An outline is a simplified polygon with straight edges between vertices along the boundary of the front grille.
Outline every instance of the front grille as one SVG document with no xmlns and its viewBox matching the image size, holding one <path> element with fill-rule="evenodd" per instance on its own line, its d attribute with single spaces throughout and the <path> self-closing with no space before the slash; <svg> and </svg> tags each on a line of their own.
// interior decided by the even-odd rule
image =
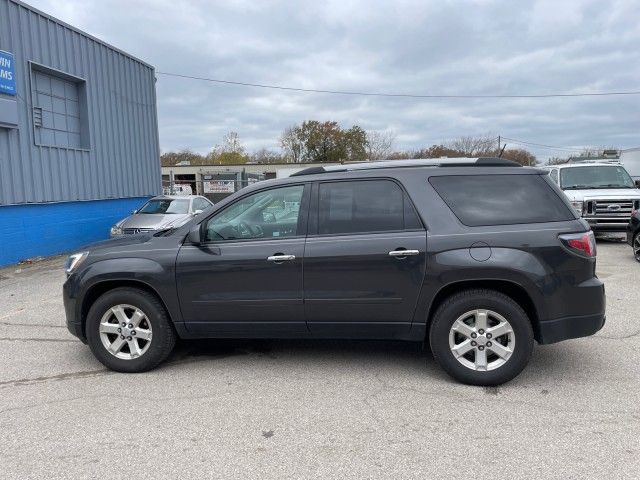
<svg viewBox="0 0 640 480">
<path fill-rule="evenodd" d="M 123 234 L 136 234 L 141 233 L 150 232 L 154 231 L 154 229 L 148 228 L 126 228 L 124 229 L 123 230 Z"/>
<path fill-rule="evenodd" d="M 585 218 L 597 221 L 597 225 L 625 225 L 628 223 L 631 213 L 636 205 L 637 201 L 632 199 L 594 199 L 585 201 L 584 210 L 584 214 Z"/>
</svg>

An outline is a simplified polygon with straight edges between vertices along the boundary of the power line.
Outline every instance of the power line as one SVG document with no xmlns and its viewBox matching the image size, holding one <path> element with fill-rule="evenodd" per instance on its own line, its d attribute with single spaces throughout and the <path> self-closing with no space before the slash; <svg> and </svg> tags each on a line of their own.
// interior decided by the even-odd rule
<svg viewBox="0 0 640 480">
<path fill-rule="evenodd" d="M 504 140 L 508 140 L 512 142 L 524 145 L 534 146 L 544 148 L 561 151 L 576 153 L 579 149 L 572 149 L 568 147 L 562 147 L 550 145 L 536 143 L 532 142 L 524 141 L 502 136 L 501 138 Z"/>
<path fill-rule="evenodd" d="M 196 80 L 229 85 L 253 87 L 286 91 L 290 91 L 308 93 L 318 93 L 342 95 L 384 97 L 426 99 L 496 99 L 501 98 L 505 99 L 530 98 L 556 98 L 579 97 L 625 96 L 632 95 L 640 95 L 640 91 L 624 91 L 581 93 L 526 94 L 509 95 L 509 94 L 500 95 L 496 94 L 484 95 L 467 94 L 463 95 L 428 95 L 414 94 L 350 91 L 315 89 L 293 87 L 226 80 L 173 73 L 157 71 L 155 74 L 186 79 Z"/>
</svg>

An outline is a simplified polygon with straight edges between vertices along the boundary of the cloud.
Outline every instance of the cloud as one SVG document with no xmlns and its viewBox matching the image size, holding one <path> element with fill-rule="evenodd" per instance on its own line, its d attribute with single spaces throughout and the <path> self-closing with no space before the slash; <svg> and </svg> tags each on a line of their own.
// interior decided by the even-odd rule
<svg viewBox="0 0 640 480">
<path fill-rule="evenodd" d="M 637 89 L 640 76 L 640 6 L 633 0 L 607 2 L 588 0 L 519 2 L 475 1 L 415 1 L 377 2 L 342 0 L 325 2 L 189 1 L 149 0 L 138 1 L 34 0 L 31 4 L 153 64 L 160 71 L 231 80 L 318 89 L 425 94 L 518 94 L 566 93 Z M 545 99 L 428 100 L 362 97 L 289 92 L 207 83 L 158 75 L 157 85 L 160 138 L 162 150 L 189 148 L 203 153 L 220 141 L 225 132 L 235 129 L 250 150 L 264 147 L 277 149 L 281 130 L 306 119 L 335 120 L 346 126 L 356 123 L 367 129 L 396 131 L 399 148 L 418 148 L 460 136 L 490 132 L 535 143 L 577 147 L 584 145 L 628 147 L 640 145 L 640 97 L 616 97 Z M 563 152 L 539 148 L 533 152 L 542 158 Z"/>
</svg>

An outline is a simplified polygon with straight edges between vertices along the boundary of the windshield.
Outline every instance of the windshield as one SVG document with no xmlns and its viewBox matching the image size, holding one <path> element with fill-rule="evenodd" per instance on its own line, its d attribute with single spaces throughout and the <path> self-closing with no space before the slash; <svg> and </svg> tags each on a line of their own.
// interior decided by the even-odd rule
<svg viewBox="0 0 640 480">
<path fill-rule="evenodd" d="M 561 170 L 561 188 L 566 189 L 592 189 L 615 188 L 634 188 L 634 183 L 625 169 L 621 166 L 582 166 L 580 167 L 565 168 Z"/>
<path fill-rule="evenodd" d="M 137 213 L 142 214 L 187 214 L 189 210 L 189 199 L 152 199 L 146 203 L 143 207 L 139 209 Z"/>
</svg>

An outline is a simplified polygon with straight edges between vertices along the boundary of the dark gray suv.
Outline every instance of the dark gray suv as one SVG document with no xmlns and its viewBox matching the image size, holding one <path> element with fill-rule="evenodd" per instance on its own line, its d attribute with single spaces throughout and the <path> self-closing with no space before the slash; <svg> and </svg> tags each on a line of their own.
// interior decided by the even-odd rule
<svg viewBox="0 0 640 480">
<path fill-rule="evenodd" d="M 155 367 L 169 356 L 177 338 L 315 338 L 394 339 L 429 343 L 436 361 L 456 380 L 477 385 L 498 385 L 515 377 L 527 364 L 535 341 L 544 344 L 594 334 L 605 322 L 604 285 L 595 275 L 596 251 L 593 234 L 545 172 L 495 158 L 370 163 L 303 170 L 291 178 L 261 182 L 237 192 L 182 227 L 102 242 L 69 257 L 63 293 L 69 331 L 89 345 L 96 357 L 108 367 L 121 372 L 141 372 Z"/>
</svg>

